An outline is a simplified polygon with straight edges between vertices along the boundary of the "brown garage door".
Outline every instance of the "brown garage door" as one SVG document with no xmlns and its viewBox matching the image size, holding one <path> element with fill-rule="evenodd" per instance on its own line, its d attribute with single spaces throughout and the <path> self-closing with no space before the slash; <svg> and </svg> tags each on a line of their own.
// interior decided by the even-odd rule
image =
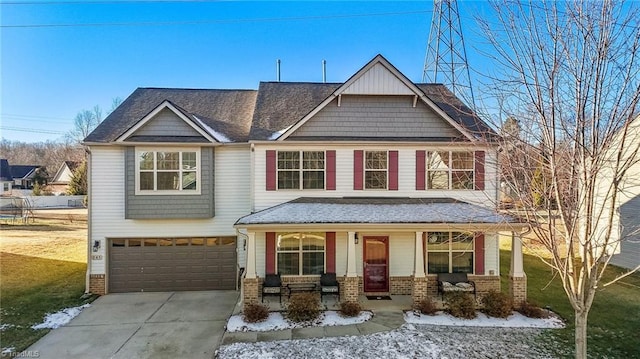
<svg viewBox="0 0 640 359">
<path fill-rule="evenodd" d="M 236 265 L 236 237 L 216 237 L 214 238 L 160 238 L 138 239 L 110 239 L 109 244 L 109 292 L 169 291 L 235 289 Z"/>
</svg>

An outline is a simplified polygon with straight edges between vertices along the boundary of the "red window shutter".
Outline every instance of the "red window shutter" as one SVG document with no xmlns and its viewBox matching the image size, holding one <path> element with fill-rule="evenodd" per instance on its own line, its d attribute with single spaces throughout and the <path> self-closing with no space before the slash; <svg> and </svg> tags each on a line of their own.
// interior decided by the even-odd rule
<svg viewBox="0 0 640 359">
<path fill-rule="evenodd" d="M 475 151 L 475 190 L 485 190 L 485 151 Z"/>
<path fill-rule="evenodd" d="M 426 151 L 422 150 L 417 150 L 416 153 L 416 175 L 415 173 L 416 179 L 416 190 L 425 190 L 426 186 L 425 184 L 426 172 L 425 165 L 426 167 Z"/>
<path fill-rule="evenodd" d="M 327 150 L 326 153 L 326 190 L 336 190 L 336 150 Z"/>
<path fill-rule="evenodd" d="M 354 150 L 354 190 L 363 190 L 363 179 L 364 175 L 363 170 L 363 158 L 364 154 L 362 150 Z"/>
<path fill-rule="evenodd" d="M 275 274 L 276 247 L 275 232 L 266 232 L 266 246 L 265 270 L 266 274 Z"/>
<path fill-rule="evenodd" d="M 474 249 L 475 255 L 475 275 L 484 275 L 484 270 L 485 246 L 484 233 L 477 233 L 475 237 L 475 251 Z"/>
<path fill-rule="evenodd" d="M 388 163 L 389 167 L 388 172 L 389 179 L 388 180 L 389 190 L 398 190 L 398 151 L 389 151 L 388 154 L 389 158 Z"/>
<path fill-rule="evenodd" d="M 326 232 L 326 273 L 335 273 L 336 269 L 335 270 L 336 258 L 335 259 L 336 252 L 336 232 Z"/>
<path fill-rule="evenodd" d="M 266 153 L 266 190 L 271 191 L 276 190 L 276 150 L 267 150 Z"/>
</svg>

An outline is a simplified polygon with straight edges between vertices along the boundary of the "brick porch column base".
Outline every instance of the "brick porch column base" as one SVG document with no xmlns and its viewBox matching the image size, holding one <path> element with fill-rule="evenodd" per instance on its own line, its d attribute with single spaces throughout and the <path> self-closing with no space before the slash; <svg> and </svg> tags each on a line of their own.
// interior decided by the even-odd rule
<svg viewBox="0 0 640 359">
<path fill-rule="evenodd" d="M 344 280 L 342 284 L 341 293 L 341 300 L 345 302 L 358 302 L 359 291 L 358 287 L 359 281 L 358 277 L 344 277 Z"/>
<path fill-rule="evenodd" d="M 105 274 L 90 274 L 89 283 L 89 291 L 94 294 L 103 295 L 107 292 L 106 291 Z"/>
<path fill-rule="evenodd" d="M 414 307 L 421 301 L 427 298 L 428 295 L 427 290 L 427 283 L 428 281 L 426 277 L 412 277 L 412 298 Z"/>
<path fill-rule="evenodd" d="M 523 302 L 527 300 L 527 279 L 525 274 L 521 277 L 516 277 L 509 275 L 509 293 L 513 301 L 514 306 L 517 307 Z"/>
<path fill-rule="evenodd" d="M 248 304 L 252 304 L 259 303 L 259 290 L 260 278 L 244 278 L 242 284 L 243 282 L 243 311 Z"/>
</svg>

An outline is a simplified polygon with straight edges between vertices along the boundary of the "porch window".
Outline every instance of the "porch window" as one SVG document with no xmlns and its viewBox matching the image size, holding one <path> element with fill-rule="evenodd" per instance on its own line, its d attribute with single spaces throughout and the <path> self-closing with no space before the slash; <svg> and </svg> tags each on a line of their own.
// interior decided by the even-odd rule
<svg viewBox="0 0 640 359">
<path fill-rule="evenodd" d="M 325 270 L 325 233 L 319 232 L 317 233 L 279 233 L 276 240 L 277 272 L 283 275 L 317 275 L 322 274 Z"/>
<path fill-rule="evenodd" d="M 325 189 L 325 151 L 278 151 L 277 158 L 277 189 Z"/>
<path fill-rule="evenodd" d="M 427 154 L 427 167 L 426 165 L 427 185 L 427 189 L 474 189 L 474 152 L 438 151 L 429 151 Z"/>
<path fill-rule="evenodd" d="M 426 237 L 427 241 L 426 249 L 427 251 L 427 271 L 432 274 L 439 273 L 473 273 L 474 265 L 474 237 L 473 233 L 463 232 L 429 232 Z"/>
<path fill-rule="evenodd" d="M 136 161 L 136 194 L 199 194 L 200 190 L 199 182 L 200 174 L 200 153 L 198 149 L 173 149 L 165 151 L 138 149 Z"/>
<path fill-rule="evenodd" d="M 388 161 L 387 151 L 365 151 L 364 178 L 365 189 L 387 189 Z"/>
</svg>

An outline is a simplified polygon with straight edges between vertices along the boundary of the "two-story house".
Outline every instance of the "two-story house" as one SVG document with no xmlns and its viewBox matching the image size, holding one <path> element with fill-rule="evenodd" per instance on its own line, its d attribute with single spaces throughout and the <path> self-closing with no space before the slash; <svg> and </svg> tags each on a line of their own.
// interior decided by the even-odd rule
<svg viewBox="0 0 640 359">
<path fill-rule="evenodd" d="M 379 54 L 344 83 L 306 83 L 262 82 L 257 90 L 136 89 L 85 141 L 89 148 L 90 214 L 88 288 L 95 293 L 130 291 L 220 289 L 235 288 L 241 272 L 244 303 L 258 301 L 263 275 L 278 272 L 285 283 L 318 281 L 321 272 L 336 273 L 341 283 L 342 300 L 355 301 L 362 293 L 412 295 L 415 301 L 436 293 L 435 273 L 464 272 L 475 281 L 479 293 L 500 288 L 498 231 L 514 232 L 510 277 L 513 296 L 520 301 L 526 297 L 526 284 L 517 221 L 497 212 L 497 134 L 441 84 L 414 84 Z"/>
</svg>

